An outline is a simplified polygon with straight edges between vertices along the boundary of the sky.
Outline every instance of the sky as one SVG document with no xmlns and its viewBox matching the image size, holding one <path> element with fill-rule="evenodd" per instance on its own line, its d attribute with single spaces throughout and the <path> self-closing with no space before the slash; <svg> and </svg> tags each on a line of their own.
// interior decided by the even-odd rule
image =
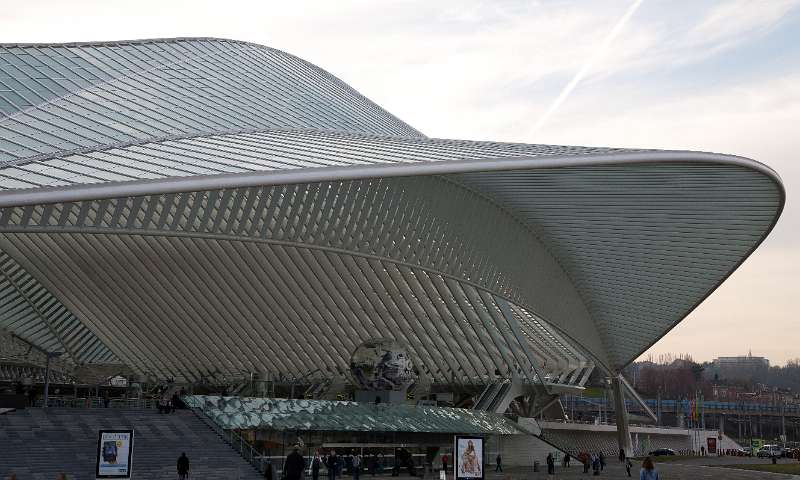
<svg viewBox="0 0 800 480">
<path fill-rule="evenodd" d="M 642 357 L 687 353 L 701 362 L 722 355 L 754 354 L 768 357 L 774 365 L 800 356 L 800 244 L 800 205 L 794 200 L 800 181 L 800 0 L 704 0 L 466 1 L 323 1 L 317 2 L 121 0 L 0 0 L 0 42 L 52 42 L 200 36 L 245 40 L 285 50 L 321 66 L 430 137 L 574 145 L 699 150 L 741 155 L 765 163 L 780 173 L 788 193 L 782 218 L 768 239 L 713 295 Z M 561 95 L 572 82 L 569 95 Z"/>
</svg>

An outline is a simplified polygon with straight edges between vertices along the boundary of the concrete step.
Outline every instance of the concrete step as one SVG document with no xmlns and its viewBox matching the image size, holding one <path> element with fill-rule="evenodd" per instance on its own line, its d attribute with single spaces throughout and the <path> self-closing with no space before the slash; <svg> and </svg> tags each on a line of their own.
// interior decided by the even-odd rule
<svg viewBox="0 0 800 480">
<path fill-rule="evenodd" d="M 38 479 L 52 479 L 62 470 L 71 479 L 94 479 L 98 430 L 113 428 L 133 428 L 135 432 L 133 468 L 135 478 L 152 479 L 176 479 L 176 464 L 178 456 L 185 451 L 190 458 L 193 478 L 214 479 L 237 479 L 254 480 L 262 477 L 212 430 L 189 411 L 178 411 L 173 414 L 160 414 L 155 411 L 112 409 L 64 409 L 50 408 L 21 410 L 0 416 L 0 479 L 14 472 L 19 478 Z"/>
</svg>

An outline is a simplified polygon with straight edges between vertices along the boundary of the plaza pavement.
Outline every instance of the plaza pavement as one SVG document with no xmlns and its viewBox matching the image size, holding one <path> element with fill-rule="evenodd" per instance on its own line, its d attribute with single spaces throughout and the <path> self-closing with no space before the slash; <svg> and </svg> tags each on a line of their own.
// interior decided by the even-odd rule
<svg viewBox="0 0 800 480">
<path fill-rule="evenodd" d="M 735 457 L 706 457 L 704 458 L 687 458 L 672 462 L 659 463 L 656 458 L 656 464 L 661 480 L 692 480 L 699 479 L 750 480 L 787 480 L 791 479 L 800 480 L 800 476 L 741 470 L 723 467 L 720 465 L 741 464 L 762 464 L 769 463 L 768 459 L 745 458 Z M 573 463 L 571 467 L 565 469 L 558 466 L 554 475 L 548 475 L 544 463 L 540 472 L 533 472 L 531 468 L 508 468 L 502 473 L 495 473 L 491 467 L 486 473 L 486 480 L 537 480 L 606 479 L 622 480 L 628 478 L 623 465 L 615 459 L 611 459 L 600 476 L 596 477 L 591 474 L 582 474 L 582 466 Z M 631 478 L 638 479 L 641 462 L 634 462 Z M 790 460 L 781 460 L 780 463 L 793 462 Z"/>
</svg>

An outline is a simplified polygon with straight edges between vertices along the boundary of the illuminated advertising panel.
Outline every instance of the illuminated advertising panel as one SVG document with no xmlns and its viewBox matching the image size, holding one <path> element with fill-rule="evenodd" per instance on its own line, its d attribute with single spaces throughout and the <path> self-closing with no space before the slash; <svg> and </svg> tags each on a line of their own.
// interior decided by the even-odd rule
<svg viewBox="0 0 800 480">
<path fill-rule="evenodd" d="M 482 437 L 462 436 L 455 436 L 454 452 L 456 453 L 454 462 L 455 476 L 457 480 L 467 479 L 472 480 L 484 478 L 484 440 Z"/>
<path fill-rule="evenodd" d="M 96 478 L 131 478 L 132 468 L 133 438 L 134 433 L 133 430 L 100 430 L 99 434 L 96 469 Z"/>
</svg>

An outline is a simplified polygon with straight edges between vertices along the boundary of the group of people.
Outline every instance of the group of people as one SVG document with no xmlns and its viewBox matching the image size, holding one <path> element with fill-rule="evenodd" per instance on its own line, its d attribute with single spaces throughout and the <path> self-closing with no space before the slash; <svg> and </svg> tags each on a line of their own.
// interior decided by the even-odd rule
<svg viewBox="0 0 800 480">
<path fill-rule="evenodd" d="M 583 467 L 583 473 L 588 474 L 591 470 L 593 475 L 598 476 L 603 472 L 606 466 L 606 458 L 603 452 L 593 453 L 581 452 L 577 455 L 577 459 Z M 658 480 L 659 476 L 651 457 L 646 457 L 643 461 L 639 476 L 640 480 Z M 625 455 L 624 451 L 620 450 L 619 461 L 623 463 L 628 477 L 632 477 L 632 473 L 633 464 L 631 459 Z M 555 456 L 551 453 L 546 457 L 547 473 L 551 475 L 555 473 Z M 572 458 L 569 453 L 566 453 L 562 459 L 562 467 L 568 468 Z"/>
<path fill-rule="evenodd" d="M 173 393 L 171 397 L 166 393 L 161 396 L 158 402 L 157 407 L 159 413 L 173 413 L 177 409 L 182 409 L 186 407 L 181 399 L 181 395 L 186 393 L 183 389 L 180 396 L 177 391 Z"/>
<path fill-rule="evenodd" d="M 596 454 L 594 453 L 580 452 L 577 456 L 578 461 L 580 461 L 583 466 L 583 473 L 588 473 L 591 468 L 595 475 L 599 475 L 604 469 L 606 465 L 606 460 L 605 455 L 601 452 Z M 567 459 L 565 466 L 569 466 L 569 462 Z"/>
<path fill-rule="evenodd" d="M 359 480 L 360 474 L 362 470 L 363 460 L 360 454 L 354 453 L 343 458 L 338 455 L 335 450 L 331 450 L 329 454 L 324 457 L 317 449 L 311 460 L 310 465 L 312 480 L 318 480 L 322 469 L 326 468 L 328 480 L 334 480 L 341 475 L 343 469 L 346 467 L 354 480 Z M 286 457 L 283 468 L 285 480 L 300 480 L 304 471 L 308 466 L 305 459 L 299 451 L 299 446 L 295 446 L 290 454 Z M 269 467 L 265 473 L 265 477 L 271 479 L 271 470 Z"/>
</svg>

